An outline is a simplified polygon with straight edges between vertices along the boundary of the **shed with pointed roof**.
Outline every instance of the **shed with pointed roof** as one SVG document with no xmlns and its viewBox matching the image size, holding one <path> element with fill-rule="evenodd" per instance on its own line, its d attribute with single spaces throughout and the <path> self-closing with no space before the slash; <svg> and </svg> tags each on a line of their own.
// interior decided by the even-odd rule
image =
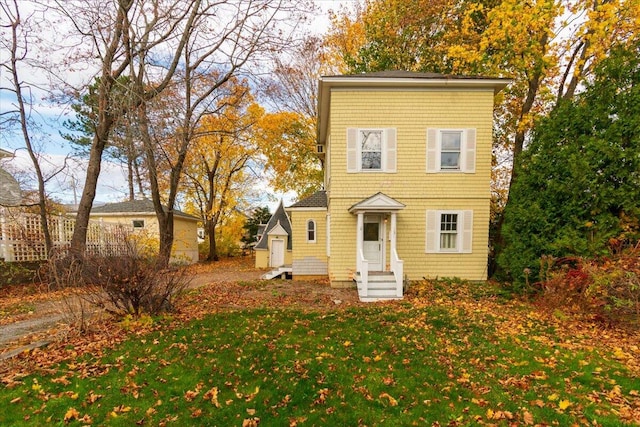
<svg viewBox="0 0 640 427">
<path fill-rule="evenodd" d="M 260 239 L 255 246 L 255 262 L 256 268 L 276 268 L 291 264 L 293 243 L 291 222 L 284 208 L 282 201 L 280 201 L 279 205 L 264 228 Z"/>
</svg>

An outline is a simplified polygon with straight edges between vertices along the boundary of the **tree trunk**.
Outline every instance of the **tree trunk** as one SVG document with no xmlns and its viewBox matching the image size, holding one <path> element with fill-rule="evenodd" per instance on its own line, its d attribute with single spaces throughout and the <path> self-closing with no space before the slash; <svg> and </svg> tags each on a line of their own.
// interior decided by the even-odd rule
<svg viewBox="0 0 640 427">
<path fill-rule="evenodd" d="M 117 13 L 110 39 L 105 41 L 105 49 L 102 56 L 101 75 L 97 98 L 97 124 L 90 150 L 85 182 L 78 210 L 70 247 L 70 256 L 80 258 L 84 256 L 86 245 L 86 238 L 90 216 L 90 212 L 95 198 L 97 183 L 101 168 L 102 155 L 115 120 L 114 114 L 122 114 L 114 112 L 114 101 L 112 97 L 114 84 L 116 80 L 124 71 L 131 58 L 127 57 L 117 69 L 112 69 L 115 63 L 117 55 L 123 43 L 122 37 L 129 30 L 127 15 L 134 1 L 122 1 L 117 4 Z"/>
<path fill-rule="evenodd" d="M 174 218 L 173 211 L 167 211 L 161 220 L 159 218 L 159 232 L 160 238 L 159 257 L 158 261 L 160 266 L 164 268 L 169 264 L 171 257 L 174 235 Z"/>
<path fill-rule="evenodd" d="M 505 210 L 511 199 L 511 189 L 517 178 L 517 164 L 524 147 L 524 142 L 526 138 L 526 131 L 523 129 L 518 129 L 515 133 L 513 155 L 511 169 L 511 178 L 509 184 L 509 190 L 507 195 L 507 199 L 505 203 Z M 542 79 L 542 73 L 536 73 L 529 81 L 527 94 L 518 119 L 518 124 L 520 124 L 532 108 Z M 502 234 L 502 229 L 504 222 L 504 210 L 499 216 L 497 221 L 495 237 L 493 243 L 497 254 L 505 242 Z M 490 260 L 491 264 L 494 260 Z"/>
<path fill-rule="evenodd" d="M 219 261 L 219 255 L 217 249 L 215 231 L 216 233 L 216 224 L 213 220 L 209 220 L 207 224 L 208 228 L 209 246 L 209 253 L 207 259 L 209 261 Z"/>
<path fill-rule="evenodd" d="M 24 99 L 22 92 L 22 83 L 18 75 L 18 63 L 19 59 L 18 50 L 18 28 L 21 24 L 20 14 L 17 2 L 14 2 L 15 11 L 15 17 L 9 24 L 12 31 L 10 68 L 13 87 L 18 104 L 18 109 L 22 134 L 29 155 L 36 173 L 38 188 L 38 202 L 40 222 L 45 244 L 45 258 L 49 258 L 53 246 L 48 222 L 46 200 L 45 182 L 38 158 L 32 145 L 28 128 L 28 121 Z"/>
<path fill-rule="evenodd" d="M 80 202 L 78 208 L 74 229 L 70 246 L 70 256 L 77 258 L 83 258 L 86 246 L 86 238 L 90 216 L 90 212 L 95 198 L 98 178 L 100 173 L 101 167 L 102 154 L 108 137 L 112 121 L 108 114 L 104 114 L 110 118 L 101 121 L 99 128 L 94 137 L 93 140 L 87 167 L 85 182 Z"/>
<path fill-rule="evenodd" d="M 131 201 L 135 200 L 134 183 L 133 165 L 133 161 L 131 157 L 129 156 L 128 155 L 127 164 L 127 170 L 128 174 L 127 176 L 128 184 L 129 196 L 129 200 Z"/>
</svg>

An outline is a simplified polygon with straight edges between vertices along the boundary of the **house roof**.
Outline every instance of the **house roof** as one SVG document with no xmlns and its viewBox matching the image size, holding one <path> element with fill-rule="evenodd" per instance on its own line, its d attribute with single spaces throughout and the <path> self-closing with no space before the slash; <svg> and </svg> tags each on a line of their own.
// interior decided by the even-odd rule
<svg viewBox="0 0 640 427">
<path fill-rule="evenodd" d="M 309 208 L 326 208 L 328 207 L 326 194 L 326 190 L 319 190 L 311 195 L 295 203 L 286 209 Z"/>
<path fill-rule="evenodd" d="M 0 167 L 0 205 L 12 206 L 16 206 L 20 204 L 22 200 L 22 196 L 20 186 L 16 180 L 11 174 Z"/>
<path fill-rule="evenodd" d="M 479 76 L 467 76 L 432 73 L 424 73 L 404 71 L 383 71 L 348 75 L 341 75 L 321 76 L 318 87 L 318 144 L 325 144 L 327 132 L 331 91 L 337 89 L 360 90 L 372 89 L 397 90 L 435 88 L 468 89 L 476 89 L 493 90 L 494 94 L 505 88 L 513 80 L 506 78 Z"/>
<path fill-rule="evenodd" d="M 1 148 L 0 149 L 0 158 L 7 157 L 14 157 L 14 155 L 12 152 L 5 150 Z"/>
<path fill-rule="evenodd" d="M 114 203 L 107 204 L 93 208 L 90 214 L 124 215 L 128 216 L 138 214 L 155 215 L 155 209 L 152 200 L 146 199 L 141 200 L 137 200 Z M 199 220 L 199 218 L 185 213 L 174 208 L 174 216 L 184 218 L 186 219 Z M 162 206 L 166 210 L 166 206 Z"/>
<path fill-rule="evenodd" d="M 503 80 L 510 81 L 510 79 L 505 79 L 487 76 L 478 76 L 456 75 L 426 72 L 415 72 L 403 70 L 386 70 L 386 71 L 341 75 L 323 76 L 322 79 L 345 78 L 368 79 L 382 78 L 405 79 L 458 80 Z"/>
<path fill-rule="evenodd" d="M 287 247 L 288 251 L 292 249 L 292 232 L 290 220 L 284 209 L 283 204 L 281 200 L 276 210 L 269 220 L 265 227 L 264 232 L 259 242 L 256 244 L 255 249 L 268 249 L 268 233 L 278 225 L 284 229 L 289 236 Z"/>
</svg>

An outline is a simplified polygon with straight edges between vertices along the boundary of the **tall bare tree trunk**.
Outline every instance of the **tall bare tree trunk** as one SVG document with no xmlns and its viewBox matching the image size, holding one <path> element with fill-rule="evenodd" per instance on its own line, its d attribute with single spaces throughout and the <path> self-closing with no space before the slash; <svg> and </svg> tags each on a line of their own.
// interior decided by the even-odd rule
<svg viewBox="0 0 640 427">
<path fill-rule="evenodd" d="M 13 88 L 17 101 L 20 126 L 25 144 L 36 174 L 38 189 L 38 205 L 40 222 L 45 244 L 45 257 L 49 258 L 53 245 L 48 221 L 46 199 L 45 180 L 39 160 L 32 143 L 29 131 L 25 100 L 22 90 L 22 82 L 18 74 L 18 63 L 21 57 L 18 53 L 19 48 L 18 35 L 18 29 L 21 24 L 21 20 L 19 8 L 16 0 L 13 0 L 13 11 L 8 4 L 3 9 L 10 19 L 9 25 L 11 29 L 11 44 L 10 49 L 11 53 L 10 64 L 10 69 Z M 27 51 L 28 46 L 24 46 L 24 51 Z M 9 15 L 13 12 L 13 16 Z"/>
<path fill-rule="evenodd" d="M 126 70 L 130 57 L 125 58 L 122 64 L 113 69 L 116 62 L 116 58 L 124 43 L 123 36 L 127 34 L 129 26 L 127 15 L 133 4 L 133 0 L 119 0 L 114 27 L 110 40 L 105 40 L 105 49 L 102 59 L 101 77 L 98 91 L 97 110 L 98 120 L 91 146 L 84 187 L 78 208 L 74 230 L 70 246 L 70 255 L 77 258 L 84 256 L 86 245 L 86 239 L 91 209 L 95 198 L 97 185 L 101 167 L 102 156 L 115 120 L 114 113 L 115 106 L 112 94 L 116 79 Z"/>
</svg>

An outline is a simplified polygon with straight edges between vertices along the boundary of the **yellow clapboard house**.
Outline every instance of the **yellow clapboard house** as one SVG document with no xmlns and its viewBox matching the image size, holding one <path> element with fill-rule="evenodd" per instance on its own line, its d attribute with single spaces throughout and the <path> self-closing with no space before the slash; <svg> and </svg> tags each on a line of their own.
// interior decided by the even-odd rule
<svg viewBox="0 0 640 427">
<path fill-rule="evenodd" d="M 328 277 L 334 287 L 357 285 L 361 300 L 402 298 L 404 282 L 423 278 L 450 277 L 481 281 L 487 277 L 494 96 L 509 83 L 509 79 L 459 76 L 395 71 L 352 75 L 322 77 L 319 83 L 318 110 L 318 154 L 323 157 L 325 167 L 324 190 L 286 208 L 291 226 L 291 273 L 294 279 Z"/>
</svg>

